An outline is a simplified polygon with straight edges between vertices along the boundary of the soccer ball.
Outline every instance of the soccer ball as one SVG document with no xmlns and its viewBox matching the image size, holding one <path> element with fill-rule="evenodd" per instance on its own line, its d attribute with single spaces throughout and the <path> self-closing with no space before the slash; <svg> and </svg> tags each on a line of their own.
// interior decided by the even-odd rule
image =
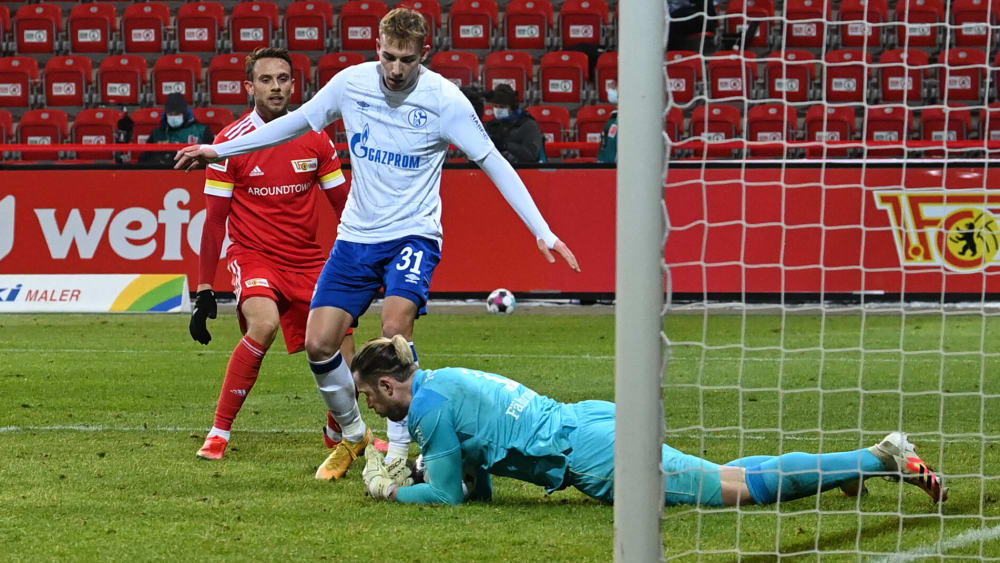
<svg viewBox="0 0 1000 563">
<path fill-rule="evenodd" d="M 514 296 L 508 289 L 500 288 L 491 292 L 487 299 L 487 311 L 492 314 L 511 314 L 514 310 L 516 306 L 516 301 Z"/>
</svg>

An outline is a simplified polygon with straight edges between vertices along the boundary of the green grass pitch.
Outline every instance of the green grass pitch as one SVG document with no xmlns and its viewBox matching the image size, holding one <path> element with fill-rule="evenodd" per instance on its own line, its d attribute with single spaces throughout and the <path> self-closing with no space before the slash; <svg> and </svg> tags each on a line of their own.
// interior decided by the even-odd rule
<svg viewBox="0 0 1000 563">
<path fill-rule="evenodd" d="M 613 510 L 569 489 L 546 497 L 542 488 L 506 479 L 495 479 L 495 502 L 457 507 L 416 507 L 374 502 L 365 496 L 358 467 L 339 483 L 316 482 L 311 476 L 326 454 L 320 433 L 325 414 L 303 355 L 288 356 L 279 341 L 268 353 L 260 379 L 236 422 L 230 449 L 223 462 L 199 462 L 194 455 L 209 427 L 228 356 L 239 337 L 234 315 L 224 314 L 210 324 L 215 339 L 205 348 L 190 340 L 184 315 L 0 315 L 0 560 L 193 560 L 610 561 L 613 554 Z M 681 314 L 667 320 L 667 332 L 674 345 L 666 388 L 668 444 L 721 463 L 745 455 L 801 451 L 834 451 L 867 446 L 897 426 L 909 431 L 922 456 L 950 478 L 951 499 L 939 508 L 915 487 L 879 480 L 870 481 L 868 496 L 848 499 L 837 491 L 775 506 L 722 509 L 666 508 L 662 526 L 666 555 L 682 560 L 731 561 L 739 550 L 746 560 L 771 561 L 778 554 L 810 560 L 857 561 L 860 553 L 917 555 L 936 551 L 939 539 L 948 557 L 1000 559 L 1000 321 L 980 314 L 822 314 Z M 525 307 L 509 318 L 433 310 L 417 324 L 416 334 L 423 367 L 466 366 L 502 373 L 559 400 L 614 399 L 614 317 L 609 314 L 535 314 Z M 363 318 L 358 342 L 376 335 L 377 317 Z M 385 422 L 366 412 L 366 418 L 384 436 Z"/>
</svg>

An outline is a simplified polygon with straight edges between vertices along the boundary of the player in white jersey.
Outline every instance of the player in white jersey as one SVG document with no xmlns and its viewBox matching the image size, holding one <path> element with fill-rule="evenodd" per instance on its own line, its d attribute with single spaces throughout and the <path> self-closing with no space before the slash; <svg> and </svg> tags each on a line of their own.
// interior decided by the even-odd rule
<svg viewBox="0 0 1000 563">
<path fill-rule="evenodd" d="M 411 342 L 415 318 L 425 313 L 432 273 L 439 260 L 442 238 L 440 189 L 441 171 L 450 144 L 454 144 L 483 169 L 537 238 L 538 246 L 548 261 L 555 262 L 550 249 L 559 253 L 576 272 L 580 270 L 572 251 L 550 230 L 518 175 L 493 145 L 470 103 L 453 83 L 421 65 L 429 53 L 426 21 L 418 12 L 400 7 L 388 13 L 380 23 L 380 33 L 376 45 L 379 61 L 360 64 L 340 72 L 297 111 L 272 121 L 251 133 L 217 145 L 194 145 L 178 151 L 176 168 L 186 168 L 270 147 L 324 127 L 342 117 L 350 140 L 352 187 L 338 232 L 337 241 L 317 285 L 306 333 L 306 350 L 320 391 L 343 430 L 344 440 L 317 471 L 317 479 L 341 478 L 372 437 L 360 415 L 350 370 L 337 352 L 343 335 L 367 309 L 380 287 L 386 287 L 382 319 L 383 336 L 401 335 Z M 387 459 L 405 459 L 410 439 L 405 420 L 389 423 L 390 450 Z"/>
</svg>

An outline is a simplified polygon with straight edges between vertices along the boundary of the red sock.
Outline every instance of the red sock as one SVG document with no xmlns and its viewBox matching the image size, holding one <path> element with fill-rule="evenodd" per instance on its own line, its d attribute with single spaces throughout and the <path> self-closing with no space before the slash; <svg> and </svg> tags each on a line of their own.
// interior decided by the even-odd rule
<svg viewBox="0 0 1000 563">
<path fill-rule="evenodd" d="M 268 348 L 254 341 L 248 336 L 244 336 L 234 350 L 227 368 L 226 374 L 215 415 L 214 426 L 222 430 L 231 430 L 232 424 L 257 379 L 262 361 Z"/>
</svg>

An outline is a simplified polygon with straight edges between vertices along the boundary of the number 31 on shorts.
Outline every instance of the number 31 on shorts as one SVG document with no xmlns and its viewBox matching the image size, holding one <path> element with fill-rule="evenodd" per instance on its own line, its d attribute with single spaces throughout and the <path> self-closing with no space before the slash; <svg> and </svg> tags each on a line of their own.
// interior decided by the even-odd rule
<svg viewBox="0 0 1000 563">
<path fill-rule="evenodd" d="M 396 269 L 402 271 L 407 269 L 414 274 L 420 274 L 420 267 L 424 252 L 423 250 L 414 251 L 412 247 L 406 245 L 400 253 L 400 261 L 396 265 Z"/>
</svg>

